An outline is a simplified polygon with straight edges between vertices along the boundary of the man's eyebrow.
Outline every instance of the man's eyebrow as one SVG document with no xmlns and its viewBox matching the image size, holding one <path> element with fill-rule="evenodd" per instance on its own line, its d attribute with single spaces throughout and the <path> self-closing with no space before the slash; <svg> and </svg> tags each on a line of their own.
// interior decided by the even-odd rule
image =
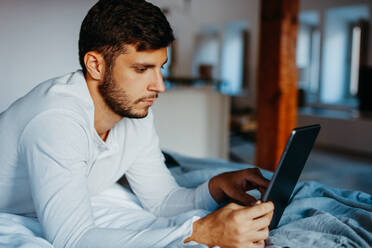
<svg viewBox="0 0 372 248">
<path fill-rule="evenodd" d="M 156 66 L 155 64 L 147 63 L 135 63 L 130 66 L 132 67 L 139 67 L 152 68 Z M 168 61 L 168 57 L 162 65 L 163 67 Z"/>
<path fill-rule="evenodd" d="M 155 64 L 143 63 L 135 63 L 130 66 L 132 67 L 140 67 L 151 68 L 155 67 Z"/>
</svg>

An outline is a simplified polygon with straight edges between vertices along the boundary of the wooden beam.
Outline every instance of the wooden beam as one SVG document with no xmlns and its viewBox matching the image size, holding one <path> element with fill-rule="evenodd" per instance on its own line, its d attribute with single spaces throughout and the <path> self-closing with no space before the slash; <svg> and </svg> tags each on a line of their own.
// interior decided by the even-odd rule
<svg viewBox="0 0 372 248">
<path fill-rule="evenodd" d="M 288 138 L 291 131 L 296 125 L 297 119 L 297 78 L 296 55 L 296 45 L 298 25 L 298 16 L 299 0 L 261 0 L 261 16 L 260 43 L 259 64 L 257 93 L 257 112 L 258 124 L 256 150 L 256 165 L 262 168 L 274 171 L 279 160 Z"/>
</svg>

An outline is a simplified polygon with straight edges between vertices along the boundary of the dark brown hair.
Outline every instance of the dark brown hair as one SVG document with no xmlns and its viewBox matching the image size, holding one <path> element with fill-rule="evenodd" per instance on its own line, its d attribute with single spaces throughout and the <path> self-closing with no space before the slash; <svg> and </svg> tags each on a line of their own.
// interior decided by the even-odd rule
<svg viewBox="0 0 372 248">
<path fill-rule="evenodd" d="M 174 39 L 173 32 L 166 18 L 160 9 L 156 6 L 143 0 L 99 0 L 88 12 L 81 25 L 79 41 L 79 60 L 85 75 L 86 69 L 84 62 L 84 57 L 87 52 L 92 51 L 97 51 L 103 54 L 107 66 L 110 67 L 115 58 L 120 54 L 125 52 L 125 45 L 135 45 L 138 51 L 159 49 L 168 46 Z"/>
</svg>

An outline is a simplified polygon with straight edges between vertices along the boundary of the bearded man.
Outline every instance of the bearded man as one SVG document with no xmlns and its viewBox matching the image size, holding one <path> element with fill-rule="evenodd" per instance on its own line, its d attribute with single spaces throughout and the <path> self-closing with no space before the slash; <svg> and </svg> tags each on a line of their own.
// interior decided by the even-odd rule
<svg viewBox="0 0 372 248">
<path fill-rule="evenodd" d="M 143 0 L 101 0 L 90 9 L 81 26 L 79 42 L 79 57 L 82 69 L 41 83 L 23 97 L 19 99 L 0 115 L 1 152 L 0 157 L 0 182 L 1 188 L 0 211 L 19 215 L 34 216 L 40 223 L 45 238 L 57 248 L 68 247 L 179 247 L 197 244 L 225 247 L 263 247 L 273 212 L 273 204 L 269 202 L 252 205 L 256 200 L 244 192 L 255 187 L 263 191 L 269 183 L 256 169 L 251 169 L 221 174 L 194 189 L 183 188 L 178 185 L 165 165 L 153 121 L 153 115 L 150 108 L 160 93 L 165 91 L 161 70 L 167 59 L 167 48 L 174 39 L 173 32 L 167 20 L 159 8 Z M 92 199 L 114 185 L 124 174 L 143 208 L 135 210 L 140 217 L 131 222 L 128 214 L 128 224 L 118 226 L 101 221 L 110 211 L 110 205 L 105 213 L 97 212 Z M 166 222 L 166 218 L 197 209 L 212 211 L 207 216 L 195 216 L 180 223 Z M 220 208 L 218 204 L 231 200 L 242 204 L 231 203 Z M 134 212 L 129 204 L 120 211 Z"/>
</svg>

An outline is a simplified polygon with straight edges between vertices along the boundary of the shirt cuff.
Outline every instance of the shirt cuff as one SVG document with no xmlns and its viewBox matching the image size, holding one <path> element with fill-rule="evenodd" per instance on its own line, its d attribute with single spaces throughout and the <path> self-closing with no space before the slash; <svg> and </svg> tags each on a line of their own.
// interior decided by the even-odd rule
<svg viewBox="0 0 372 248">
<path fill-rule="evenodd" d="M 219 205 L 213 198 L 210 193 L 209 188 L 209 180 L 204 183 L 198 186 L 195 190 L 195 196 L 196 204 L 197 208 L 204 209 L 209 211 L 213 211 L 217 209 L 218 209 Z"/>
<path fill-rule="evenodd" d="M 207 248 L 209 247 L 203 244 L 200 244 L 194 241 L 189 241 L 191 242 L 184 243 L 184 240 L 191 236 L 193 232 L 193 223 L 201 218 L 202 217 L 197 216 L 193 216 L 192 218 L 185 223 L 185 225 L 189 225 L 191 226 L 187 229 L 189 230 L 185 237 L 182 240 L 182 247 L 187 247 L 194 248 L 192 247 L 199 248 Z M 213 248 L 221 248 L 218 246 L 213 246 Z"/>
<path fill-rule="evenodd" d="M 192 241 L 185 243 L 184 241 L 192 235 L 193 231 L 193 223 L 201 218 L 197 216 L 193 216 L 190 220 L 185 223 L 185 225 L 189 225 L 189 227 L 187 229 L 188 231 L 184 238 L 182 240 L 183 246 L 188 247 L 193 247 L 191 246 L 200 245 L 197 242 L 193 241 Z"/>
</svg>

